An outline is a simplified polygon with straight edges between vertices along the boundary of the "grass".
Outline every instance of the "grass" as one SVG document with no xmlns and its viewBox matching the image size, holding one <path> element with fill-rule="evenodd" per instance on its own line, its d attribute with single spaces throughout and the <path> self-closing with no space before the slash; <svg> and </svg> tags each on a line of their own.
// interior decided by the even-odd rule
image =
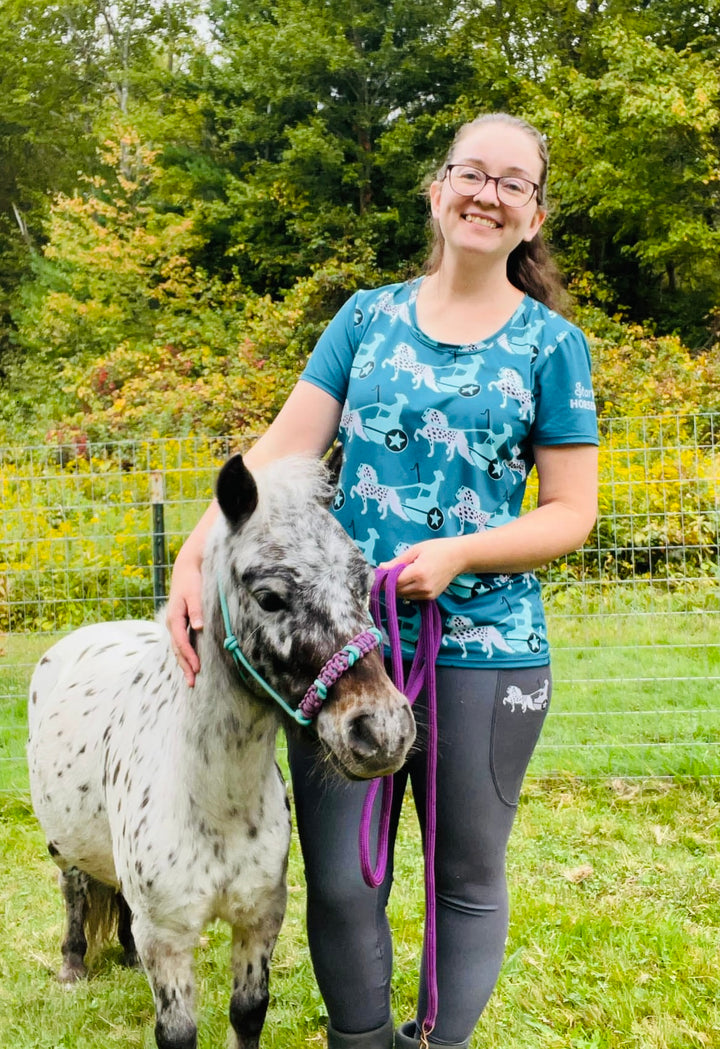
<svg viewBox="0 0 720 1049">
<path fill-rule="evenodd" d="M 473 1039 L 472 1049 L 713 1049 L 720 1046 L 720 971 L 716 962 L 720 934 L 720 790 L 716 685 L 720 652 L 708 629 L 709 617 L 667 606 L 657 615 L 630 614 L 605 604 L 605 614 L 556 612 L 552 620 L 556 688 L 550 716 L 520 804 L 510 850 L 511 928 L 500 982 Z M 150 1049 L 154 1046 L 151 996 L 143 974 L 121 969 L 115 947 L 100 956 L 89 981 L 67 990 L 56 983 L 63 912 L 52 865 L 29 805 L 24 760 L 25 694 L 32 665 L 50 639 L 15 635 L 0 640 L 0 719 L 3 723 L 0 751 L 0 906 L 5 934 L 0 952 L 0 1044 L 19 1049 Z M 312 974 L 304 932 L 304 886 L 297 844 L 293 842 L 289 872 L 290 904 L 273 965 L 272 999 L 263 1041 L 264 1049 L 323 1047 L 325 1014 Z M 402 823 L 390 911 L 395 937 L 394 1010 L 399 1021 L 413 1014 L 423 915 L 421 862 L 416 821 L 408 805 Z M 227 928 L 212 925 L 198 953 L 199 1049 L 225 1045 L 229 989 Z"/>
<path fill-rule="evenodd" d="M 673 602 L 663 601 L 659 609 L 625 609 L 623 594 L 608 596 L 597 611 L 578 610 L 577 614 L 555 613 L 550 616 L 555 687 L 551 712 L 532 766 L 535 774 L 547 774 L 558 769 L 585 776 L 711 776 L 718 773 L 720 723 L 717 682 L 720 678 L 720 646 L 716 643 L 717 605 L 700 613 L 685 610 L 683 594 Z"/>
<path fill-rule="evenodd" d="M 27 734 L 27 719 L 26 715 L 28 686 L 34 665 L 41 655 L 55 640 L 55 636 L 41 635 L 0 635 L 0 798 L 8 792 L 28 791 L 28 784 L 24 757 Z"/>
<path fill-rule="evenodd" d="M 716 962 L 720 926 L 720 785 L 713 781 L 581 781 L 532 779 L 521 803 L 510 849 L 511 926 L 506 959 L 497 990 L 474 1037 L 473 1049 L 494 1045 L 506 1049 L 685 1049 L 720 1046 L 720 976 Z M 120 968 L 115 947 L 101 956 L 89 981 L 67 990 L 55 982 L 63 915 L 53 867 L 25 797 L 6 797 L 2 809 L 2 860 L 0 866 L 0 897 L 5 935 L 0 957 L 0 1039 L 14 1049 L 126 1049 L 153 1046 L 151 996 L 143 975 Z M 302 871 L 295 842 L 290 863 L 290 904 L 273 965 L 272 999 L 264 1037 L 265 1049 L 291 1049 L 324 1044 L 324 1009 L 314 984 L 304 935 Z M 394 1009 L 400 1019 L 412 1015 L 422 923 L 421 871 L 414 817 L 408 807 L 404 818 L 391 909 L 396 955 Z M 227 928 L 216 923 L 198 953 L 200 1049 L 226 1044 L 229 948 Z"/>
</svg>

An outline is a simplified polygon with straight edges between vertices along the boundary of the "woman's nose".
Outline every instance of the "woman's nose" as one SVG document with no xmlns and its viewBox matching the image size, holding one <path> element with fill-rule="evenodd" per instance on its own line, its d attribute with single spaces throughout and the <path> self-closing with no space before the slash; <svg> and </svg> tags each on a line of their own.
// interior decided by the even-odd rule
<svg viewBox="0 0 720 1049">
<path fill-rule="evenodd" d="M 482 187 L 474 194 L 473 199 L 478 202 L 485 201 L 498 205 L 500 204 L 497 181 L 488 176 L 486 181 Z"/>
</svg>

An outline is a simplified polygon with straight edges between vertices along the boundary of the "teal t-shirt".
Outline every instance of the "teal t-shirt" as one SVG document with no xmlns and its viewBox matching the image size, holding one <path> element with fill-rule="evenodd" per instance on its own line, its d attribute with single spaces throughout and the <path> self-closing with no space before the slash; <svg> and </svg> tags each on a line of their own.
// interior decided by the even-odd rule
<svg viewBox="0 0 720 1049">
<path fill-rule="evenodd" d="M 332 511 L 373 566 L 400 554 L 411 545 L 435 537 L 456 536 L 496 527 L 519 517 L 535 445 L 598 444 L 588 345 L 580 329 L 527 295 L 508 322 L 492 338 L 466 346 L 438 343 L 417 326 L 415 305 L 420 279 L 355 294 L 334 317 L 319 340 L 302 376 L 344 404 L 338 438 L 344 447 L 344 463 Z M 461 666 L 542 666 L 550 659 L 538 579 L 531 573 L 458 575 L 438 600 L 443 622 L 443 635 L 438 664 Z M 400 602 L 400 622 L 404 653 L 411 657 L 419 628 L 419 611 L 412 602 Z"/>
</svg>

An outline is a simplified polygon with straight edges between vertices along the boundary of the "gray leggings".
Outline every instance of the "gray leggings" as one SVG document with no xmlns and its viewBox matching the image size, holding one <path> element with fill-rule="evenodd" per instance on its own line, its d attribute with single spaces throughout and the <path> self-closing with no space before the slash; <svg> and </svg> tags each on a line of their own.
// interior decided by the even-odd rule
<svg viewBox="0 0 720 1049">
<path fill-rule="evenodd" d="M 458 1043 L 468 1039 L 495 986 L 504 954 L 508 919 L 505 855 L 523 777 L 543 725 L 550 693 L 550 667 L 500 670 L 437 667 L 438 739 L 436 878 L 437 956 L 439 1011 L 432 1041 Z M 373 1031 L 389 1021 L 392 945 L 385 909 L 392 881 L 392 850 L 404 791 L 409 778 L 421 826 L 424 822 L 426 721 L 425 695 L 421 693 L 414 707 L 419 739 L 407 764 L 395 777 L 390 857 L 385 883 L 375 891 L 362 881 L 358 853 L 358 829 L 367 783 L 348 783 L 329 773 L 312 735 L 293 733 L 288 742 L 297 822 L 306 872 L 308 938 L 316 977 L 334 1030 L 349 1033 Z M 423 1020 L 426 1000 L 424 977 L 421 973 L 417 1017 Z"/>
</svg>

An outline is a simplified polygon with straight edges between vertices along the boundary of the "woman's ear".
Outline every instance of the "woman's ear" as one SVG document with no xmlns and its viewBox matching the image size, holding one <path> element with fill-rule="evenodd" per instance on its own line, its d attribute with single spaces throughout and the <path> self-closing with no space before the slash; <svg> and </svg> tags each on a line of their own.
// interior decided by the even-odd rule
<svg viewBox="0 0 720 1049">
<path fill-rule="evenodd" d="M 527 233 L 524 235 L 523 239 L 529 242 L 534 238 L 546 220 L 548 212 L 546 208 L 538 206 L 534 215 L 531 226 Z"/>
<path fill-rule="evenodd" d="M 431 216 L 436 219 L 439 217 L 439 207 L 440 197 L 442 190 L 443 183 L 435 179 L 430 185 L 428 195 L 430 203 Z"/>
</svg>

